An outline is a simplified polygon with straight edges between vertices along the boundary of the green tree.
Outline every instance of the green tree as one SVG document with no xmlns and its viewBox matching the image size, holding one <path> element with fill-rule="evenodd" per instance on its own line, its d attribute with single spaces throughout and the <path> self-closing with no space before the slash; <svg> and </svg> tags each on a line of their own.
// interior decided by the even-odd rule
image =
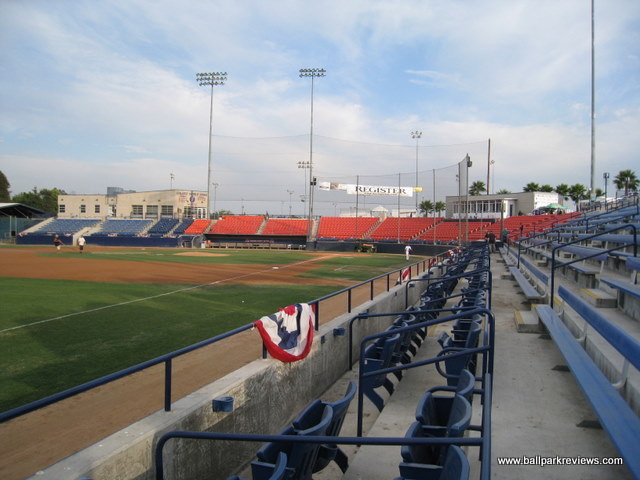
<svg viewBox="0 0 640 480">
<path fill-rule="evenodd" d="M 32 191 L 19 193 L 13 197 L 12 202 L 20 203 L 31 206 L 52 214 L 56 214 L 58 209 L 58 196 L 67 194 L 65 191 L 57 188 L 49 189 L 37 189 L 35 186 Z"/>
<path fill-rule="evenodd" d="M 0 202 L 5 203 L 10 202 L 10 197 L 9 190 L 10 184 L 8 180 L 2 171 L 0 171 Z"/>
<path fill-rule="evenodd" d="M 434 206 L 435 212 L 439 215 L 437 216 L 441 216 L 440 213 L 445 210 L 446 210 L 446 203 L 442 201 L 437 201 Z"/>
<path fill-rule="evenodd" d="M 507 189 L 501 189 L 496 193 L 499 194 L 508 194 L 513 193 Z"/>
<path fill-rule="evenodd" d="M 539 191 L 544 192 L 554 192 L 554 188 L 550 185 L 548 184 L 546 184 L 541 186 Z"/>
<path fill-rule="evenodd" d="M 595 196 L 598 197 L 603 197 L 605 193 L 601 188 L 596 188 L 595 192 Z"/>
<path fill-rule="evenodd" d="M 420 212 L 422 212 L 424 216 L 428 216 L 428 214 L 434 211 L 434 205 L 432 201 L 430 200 L 424 200 L 419 204 L 419 208 Z"/>
<path fill-rule="evenodd" d="M 539 184 L 534 182 L 530 182 L 523 188 L 523 192 L 531 192 L 540 191 L 540 187 L 541 188 Z"/>
<path fill-rule="evenodd" d="M 629 193 L 629 191 L 637 191 L 640 183 L 635 173 L 629 169 L 621 170 L 618 174 L 614 179 L 613 182 L 618 190 L 624 189 L 624 194 L 626 197 Z"/>
<path fill-rule="evenodd" d="M 569 191 L 570 187 L 566 184 L 562 183 L 562 184 L 557 185 L 555 189 L 555 192 L 562 196 L 564 198 L 565 198 L 569 197 Z"/>
<path fill-rule="evenodd" d="M 569 189 L 569 196 L 573 201 L 576 205 L 578 211 L 579 204 L 580 200 L 588 199 L 588 192 L 585 186 L 581 184 L 573 184 Z"/>
<path fill-rule="evenodd" d="M 486 191 L 486 186 L 484 182 L 482 181 L 474 181 L 469 188 L 469 195 L 476 196 L 480 195 L 482 192 Z"/>
</svg>

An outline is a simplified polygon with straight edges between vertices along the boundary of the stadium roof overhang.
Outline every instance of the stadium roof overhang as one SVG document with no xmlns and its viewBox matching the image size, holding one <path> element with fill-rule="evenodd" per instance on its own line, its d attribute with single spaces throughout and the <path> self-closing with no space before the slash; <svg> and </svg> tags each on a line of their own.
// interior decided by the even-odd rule
<svg viewBox="0 0 640 480">
<path fill-rule="evenodd" d="M 22 204 L 18 203 L 0 203 L 0 217 L 20 217 L 24 218 L 39 217 L 44 217 L 48 216 L 47 212 L 41 210 L 37 208 Z"/>
</svg>

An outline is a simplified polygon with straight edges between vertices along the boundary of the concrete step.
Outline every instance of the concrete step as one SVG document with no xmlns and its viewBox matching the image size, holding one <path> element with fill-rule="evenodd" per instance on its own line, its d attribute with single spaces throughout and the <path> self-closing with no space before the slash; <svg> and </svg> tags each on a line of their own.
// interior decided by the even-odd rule
<svg viewBox="0 0 640 480">
<path fill-rule="evenodd" d="M 520 333 L 541 333 L 542 331 L 539 320 L 535 311 L 531 310 L 514 310 L 514 319 L 516 330 Z"/>
<path fill-rule="evenodd" d="M 598 308 L 617 308 L 617 297 L 598 289 L 594 289 L 582 288 L 579 292 L 580 297 L 587 301 L 591 305 Z"/>
</svg>

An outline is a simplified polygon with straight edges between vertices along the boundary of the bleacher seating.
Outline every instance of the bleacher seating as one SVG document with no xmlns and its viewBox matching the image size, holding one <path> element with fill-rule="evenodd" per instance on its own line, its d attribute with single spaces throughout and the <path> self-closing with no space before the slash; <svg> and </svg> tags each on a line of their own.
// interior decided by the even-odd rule
<svg viewBox="0 0 640 480">
<path fill-rule="evenodd" d="M 304 219 L 282 219 L 270 218 L 267 222 L 262 232 L 263 235 L 307 235 L 308 227 L 308 220 Z"/>
<path fill-rule="evenodd" d="M 434 225 L 434 223 L 441 220 L 440 218 L 436 219 L 429 217 L 408 217 L 401 218 L 395 217 L 388 217 L 375 228 L 369 236 L 373 240 L 395 240 L 399 239 L 404 243 L 425 232 Z"/>
<path fill-rule="evenodd" d="M 167 234 L 179 223 L 179 219 L 169 218 L 161 218 L 158 222 L 149 229 L 147 233 L 152 234 L 156 234 L 163 235 Z"/>
<path fill-rule="evenodd" d="M 183 219 L 174 230 L 173 233 L 177 235 L 179 235 L 184 234 L 189 227 L 193 222 L 194 220 L 190 218 L 186 219 Z"/>
<path fill-rule="evenodd" d="M 213 224 L 210 233 L 215 234 L 248 235 L 252 235 L 257 234 L 259 229 L 264 221 L 264 217 L 262 216 L 243 215 L 235 216 L 230 215 L 228 216 L 224 216 Z"/>
<path fill-rule="evenodd" d="M 64 219 L 56 218 L 50 222 L 34 230 L 34 233 L 65 234 L 73 234 L 83 229 L 97 225 L 102 220 L 98 219 Z"/>
<path fill-rule="evenodd" d="M 378 222 L 379 218 L 365 217 L 321 217 L 319 224 L 317 237 L 321 238 L 340 239 L 338 240 L 364 238 L 364 235 Z"/>
<path fill-rule="evenodd" d="M 205 219 L 195 219 L 185 230 L 185 234 L 202 234 L 207 232 L 211 223 L 211 220 Z"/>
<path fill-rule="evenodd" d="M 131 236 L 139 234 L 152 224 L 151 220 L 121 219 L 107 219 L 102 225 L 100 229 L 97 233 L 103 235 L 114 235 Z"/>
<path fill-rule="evenodd" d="M 640 443 L 640 419 L 625 400 L 597 366 L 579 342 L 574 337 L 554 310 L 548 305 L 536 306 L 536 311 L 565 359 L 571 371 L 584 392 L 598 418 L 622 457 L 626 466 L 636 479 L 640 474 L 640 458 L 637 454 L 637 447 Z M 566 304 L 584 319 L 636 368 L 640 370 L 640 343 L 611 322 L 594 308 L 565 287 L 560 287 L 559 294 Z"/>
</svg>

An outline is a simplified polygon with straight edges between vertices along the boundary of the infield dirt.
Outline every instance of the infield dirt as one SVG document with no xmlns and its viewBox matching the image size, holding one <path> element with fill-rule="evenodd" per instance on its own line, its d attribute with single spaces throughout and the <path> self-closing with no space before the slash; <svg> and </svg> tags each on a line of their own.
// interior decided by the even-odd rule
<svg viewBox="0 0 640 480">
<path fill-rule="evenodd" d="M 94 443 L 163 407 L 164 392 L 164 367 L 160 365 L 78 395 L 0 425 L 0 478 L 7 480 L 20 480 Z M 159 262 L 90 259 L 71 247 L 63 247 L 63 252 L 73 253 L 77 258 L 65 254 L 41 255 L 55 253 L 53 247 L 36 248 L 0 248 L 1 276 L 6 277 L 115 282 L 208 284 L 213 283 L 294 284 L 298 283 L 347 286 L 353 283 L 339 280 L 300 278 L 295 276 L 313 269 L 317 261 L 341 254 L 325 253 L 308 253 L 309 260 L 276 267 L 268 265 L 191 264 Z M 261 341 L 257 330 L 250 330 L 178 358 L 173 363 L 173 400 L 178 399 L 260 357 L 262 353 Z M 342 312 L 330 302 L 322 307 L 323 318 L 330 319 Z M 181 252 L 187 255 L 225 255 L 206 252 Z M 89 251 L 116 251 L 88 246 Z"/>
</svg>

